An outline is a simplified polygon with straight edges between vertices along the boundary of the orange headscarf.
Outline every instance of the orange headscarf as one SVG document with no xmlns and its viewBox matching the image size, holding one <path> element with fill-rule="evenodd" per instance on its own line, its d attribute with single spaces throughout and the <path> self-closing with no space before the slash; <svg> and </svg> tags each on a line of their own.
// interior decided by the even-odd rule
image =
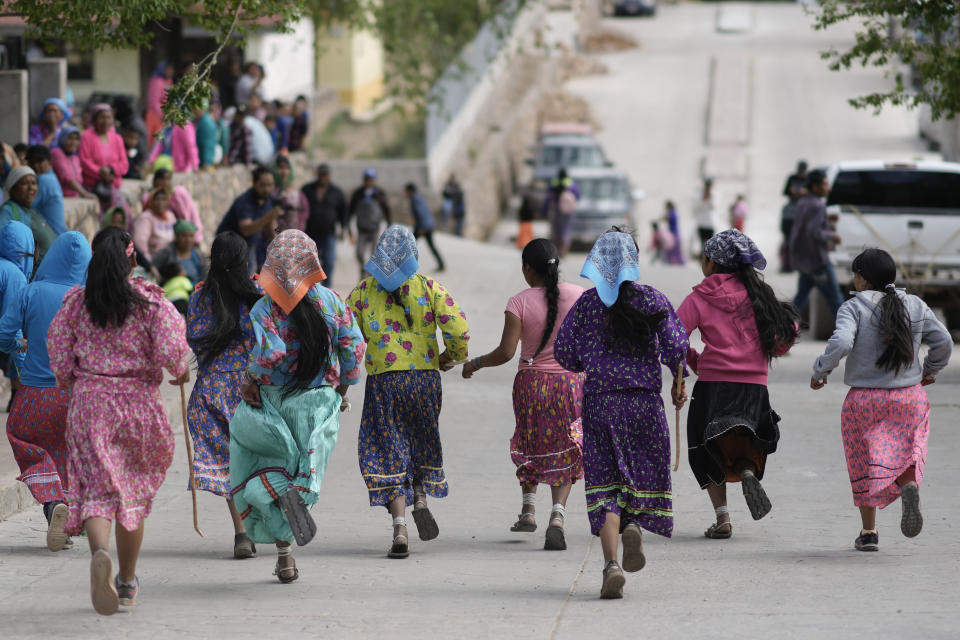
<svg viewBox="0 0 960 640">
<path fill-rule="evenodd" d="M 313 285 L 326 279 L 326 274 L 321 267 L 315 242 L 303 232 L 298 230 L 286 230 L 277 235 L 267 249 L 267 256 L 260 273 L 260 283 L 264 291 L 288 314 L 293 310 Z"/>
</svg>

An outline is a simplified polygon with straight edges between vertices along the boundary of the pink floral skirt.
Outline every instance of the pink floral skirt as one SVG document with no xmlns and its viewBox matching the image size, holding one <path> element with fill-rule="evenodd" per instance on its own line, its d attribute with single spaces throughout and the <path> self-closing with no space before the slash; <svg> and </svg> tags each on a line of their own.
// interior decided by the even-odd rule
<svg viewBox="0 0 960 640">
<path fill-rule="evenodd" d="M 930 405 L 925 391 L 920 384 L 909 387 L 887 389 L 851 388 L 844 402 L 841 415 L 841 432 L 855 506 L 885 507 L 900 497 L 900 489 L 895 480 L 910 467 L 915 467 L 917 484 L 921 484 L 927 450 Z"/>
</svg>

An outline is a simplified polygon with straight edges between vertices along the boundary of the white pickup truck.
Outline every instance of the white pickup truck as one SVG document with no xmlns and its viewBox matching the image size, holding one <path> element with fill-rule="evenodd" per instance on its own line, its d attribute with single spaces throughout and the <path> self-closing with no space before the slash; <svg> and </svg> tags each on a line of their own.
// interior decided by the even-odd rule
<svg viewBox="0 0 960 640">
<path fill-rule="evenodd" d="M 950 331 L 960 331 L 960 163 L 938 162 L 915 162 L 893 163 L 877 161 L 832 164 L 826 171 L 832 189 L 827 201 L 828 214 L 836 217 L 836 230 L 842 241 L 830 254 L 843 293 L 853 289 L 853 278 L 850 267 L 855 256 L 867 247 L 881 248 L 892 254 L 898 265 L 899 285 L 924 299 L 932 307 L 941 308 Z M 811 331 L 815 339 L 824 339 L 831 334 L 833 323 L 823 298 L 817 295 L 811 302 L 810 319 Z"/>
</svg>

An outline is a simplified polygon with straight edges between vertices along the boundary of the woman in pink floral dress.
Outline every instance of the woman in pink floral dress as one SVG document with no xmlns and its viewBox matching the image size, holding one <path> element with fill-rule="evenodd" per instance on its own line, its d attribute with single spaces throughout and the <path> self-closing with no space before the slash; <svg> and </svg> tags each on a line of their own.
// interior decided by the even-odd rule
<svg viewBox="0 0 960 640">
<path fill-rule="evenodd" d="M 174 456 L 174 439 L 159 393 L 164 367 L 174 375 L 173 385 L 189 380 L 187 345 L 183 318 L 165 297 L 163 290 L 140 279 L 128 279 L 136 264 L 132 240 L 126 231 L 111 226 L 99 232 L 92 242 L 93 253 L 85 287 L 78 286 L 68 291 L 47 335 L 50 363 L 59 386 L 73 390 L 67 417 L 68 474 L 72 479 L 73 499 L 70 503 L 66 531 L 74 536 L 85 530 L 91 549 L 91 596 L 95 610 L 104 616 L 115 613 L 119 604 L 134 605 L 139 588 L 135 570 L 144 531 L 143 523 Z M 117 521 L 116 535 L 119 569 L 115 582 L 108 548 L 112 521 Z"/>
</svg>

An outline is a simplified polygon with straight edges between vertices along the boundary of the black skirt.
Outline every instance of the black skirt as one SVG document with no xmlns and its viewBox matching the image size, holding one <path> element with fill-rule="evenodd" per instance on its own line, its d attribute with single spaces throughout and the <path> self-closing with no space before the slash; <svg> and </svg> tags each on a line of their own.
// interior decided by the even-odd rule
<svg viewBox="0 0 960 640">
<path fill-rule="evenodd" d="M 749 457 L 756 465 L 756 476 L 762 480 L 766 456 L 776 451 L 779 434 L 778 424 L 781 418 L 771 408 L 766 385 L 729 382 L 708 382 L 698 381 L 694 386 L 687 423 L 688 457 L 691 468 L 701 487 L 724 484 L 728 476 L 729 457 L 720 447 L 720 438 L 733 432 L 746 435 L 749 443 Z"/>
</svg>

